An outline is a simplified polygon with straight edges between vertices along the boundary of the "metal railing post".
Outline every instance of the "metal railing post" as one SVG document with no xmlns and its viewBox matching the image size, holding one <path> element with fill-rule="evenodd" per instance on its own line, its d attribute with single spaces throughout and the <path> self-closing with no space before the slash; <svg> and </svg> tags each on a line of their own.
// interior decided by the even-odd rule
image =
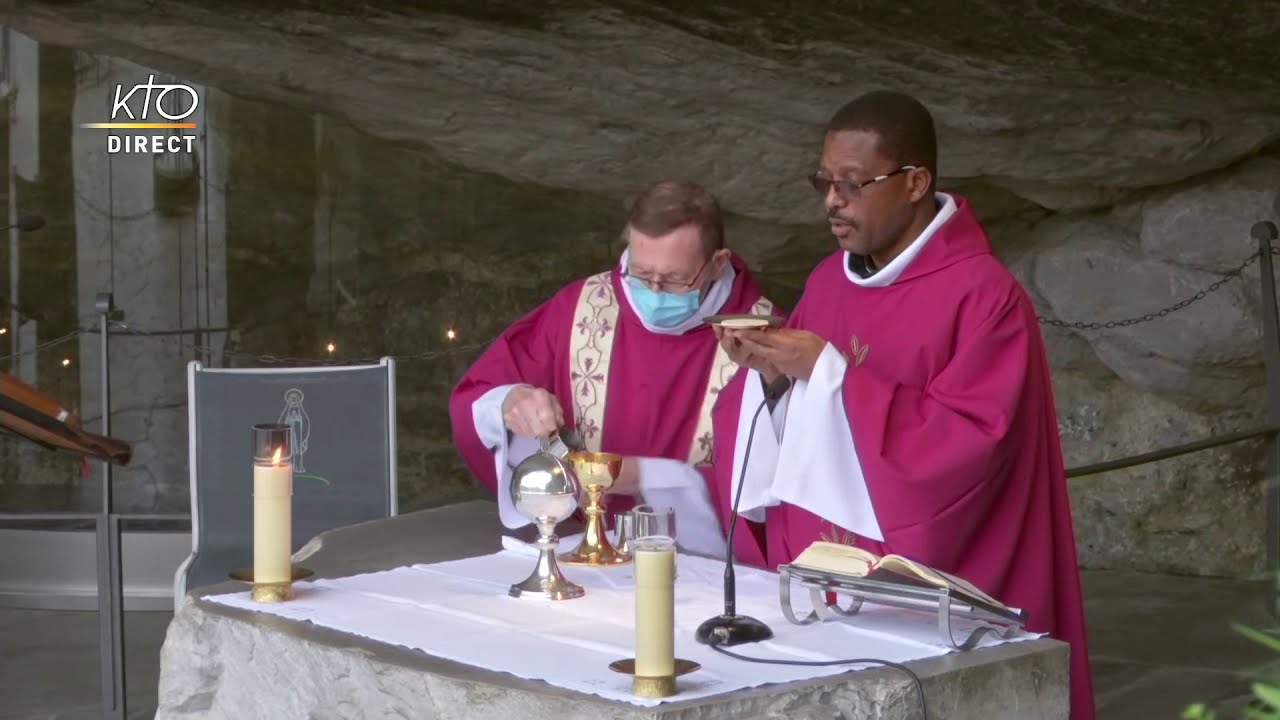
<svg viewBox="0 0 1280 720">
<path fill-rule="evenodd" d="M 1267 405 L 1267 423 L 1273 425 L 1280 422 L 1280 314 L 1277 310 L 1277 303 L 1272 255 L 1272 244 L 1277 238 L 1277 226 L 1274 222 L 1264 221 L 1253 224 L 1250 235 L 1258 242 L 1261 280 L 1261 301 Z M 1266 532 L 1266 571 L 1269 576 L 1266 601 L 1268 612 L 1275 618 L 1280 618 L 1280 436 L 1272 435 L 1267 439 L 1264 485 Z"/>
<path fill-rule="evenodd" d="M 127 716 L 126 706 L 122 577 L 120 519 L 114 512 L 112 492 L 112 461 L 108 459 L 103 461 L 102 505 L 96 524 L 96 540 L 98 583 L 98 610 L 102 717 L 107 720 L 124 720 Z M 113 299 L 111 293 L 98 293 L 94 306 L 100 317 L 101 389 L 101 435 L 110 436 L 110 422 L 109 316 L 113 309 Z"/>
</svg>

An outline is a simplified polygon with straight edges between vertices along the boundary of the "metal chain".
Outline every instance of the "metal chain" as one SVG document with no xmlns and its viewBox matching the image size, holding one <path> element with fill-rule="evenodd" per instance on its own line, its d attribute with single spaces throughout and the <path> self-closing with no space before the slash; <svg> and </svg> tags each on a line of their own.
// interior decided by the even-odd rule
<svg viewBox="0 0 1280 720">
<path fill-rule="evenodd" d="M 69 341 L 77 338 L 86 332 L 82 329 L 78 329 L 39 344 L 29 349 L 6 355 L 0 357 L 0 361 L 6 361 L 32 354 L 57 346 Z"/>
<path fill-rule="evenodd" d="M 1223 277 L 1191 296 L 1173 305 L 1152 313 L 1126 319 L 1101 322 L 1069 322 L 1040 316 L 1039 320 L 1044 324 L 1057 327 L 1086 330 L 1107 329 L 1130 326 L 1159 319 L 1201 300 L 1219 289 L 1228 282 L 1240 276 L 1248 266 L 1259 260 L 1262 251 L 1257 251 L 1235 268 L 1227 272 Z M 1272 247 L 1271 255 L 1280 255 L 1280 247 Z"/>
<path fill-rule="evenodd" d="M 396 361 L 434 360 L 443 357 L 462 354 L 486 348 L 490 342 L 453 346 L 443 349 L 407 354 L 357 358 L 344 357 L 338 358 L 315 358 L 285 357 L 268 354 L 249 353 L 232 350 L 219 349 L 199 344 L 188 346 L 192 350 L 212 356 L 221 356 L 225 358 L 236 358 L 273 365 L 319 366 L 361 364 L 374 364 L 380 362 L 383 357 L 388 357 Z M 123 334 L 150 336 L 164 333 L 134 329 L 121 322 L 112 322 L 113 326 L 121 330 Z"/>
<path fill-rule="evenodd" d="M 438 350 L 410 354 L 357 358 L 332 358 L 326 359 L 312 358 L 284 357 L 272 355 L 260 355 L 235 351 L 218 350 L 200 345 L 192 346 L 194 350 L 215 356 L 220 355 L 227 358 L 236 358 L 254 361 L 263 364 L 301 366 L 317 366 L 363 364 L 375 364 L 381 361 L 384 356 L 399 362 L 403 361 L 432 360 L 467 353 L 487 347 L 488 343 L 477 343 Z"/>
<path fill-rule="evenodd" d="M 193 351 L 230 359 L 242 359 L 262 364 L 300 366 L 319 366 L 365 364 L 376 364 L 386 357 L 399 361 L 432 360 L 448 356 L 466 354 L 486 348 L 490 342 L 454 346 L 444 349 L 408 354 L 355 358 L 346 357 L 330 358 L 315 358 L 285 357 L 268 354 L 258 354 L 229 350 L 223 350 L 199 344 L 188 346 Z M 38 345 L 12 354 L 0 356 L 0 362 L 37 353 L 84 335 L 98 335 L 100 331 L 96 328 L 80 328 Z M 197 331 L 149 331 L 137 329 L 113 322 L 116 332 L 111 334 L 142 336 L 169 336 L 192 333 Z"/>
<path fill-rule="evenodd" d="M 378 363 L 384 356 L 400 361 L 433 360 L 448 356 L 469 353 L 486 348 L 492 341 L 417 353 L 358 358 L 308 358 L 249 353 L 231 350 L 221 350 L 203 345 L 190 346 L 192 350 L 214 356 L 247 360 L 263 364 L 280 365 L 317 366 Z M 1040 323 L 1051 326 L 1082 330 L 1110 329 L 1130 326 L 1159 319 L 1201 300 L 1218 290 L 1228 282 L 1240 276 L 1247 268 L 1261 257 L 1261 251 L 1257 251 L 1218 280 L 1184 300 L 1158 311 L 1126 319 L 1101 322 L 1071 322 L 1039 316 Z M 0 356 L 0 362 L 38 352 L 63 343 L 84 334 L 97 334 L 99 330 L 81 328 L 17 353 Z M 199 329 L 188 331 L 150 331 L 133 328 L 122 322 L 112 321 L 112 325 L 122 334 L 142 336 L 177 335 L 198 332 L 222 331 L 226 329 Z M 1271 255 L 1280 255 L 1280 247 L 1272 247 Z"/>
</svg>

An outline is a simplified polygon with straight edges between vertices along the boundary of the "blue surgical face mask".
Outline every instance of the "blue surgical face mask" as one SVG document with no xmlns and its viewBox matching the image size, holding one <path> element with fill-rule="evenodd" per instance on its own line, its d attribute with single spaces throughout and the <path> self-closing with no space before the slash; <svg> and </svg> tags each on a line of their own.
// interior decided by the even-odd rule
<svg viewBox="0 0 1280 720">
<path fill-rule="evenodd" d="M 631 297 L 639 314 L 651 325 L 663 328 L 671 328 L 677 326 L 692 317 L 700 307 L 703 293 L 701 289 L 682 294 L 653 291 L 644 283 L 634 278 L 628 278 L 631 290 Z"/>
</svg>

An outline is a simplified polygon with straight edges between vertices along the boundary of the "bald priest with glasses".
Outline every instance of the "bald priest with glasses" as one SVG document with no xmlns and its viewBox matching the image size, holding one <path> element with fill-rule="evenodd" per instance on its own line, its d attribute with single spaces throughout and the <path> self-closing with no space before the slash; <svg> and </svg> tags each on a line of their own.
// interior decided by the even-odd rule
<svg viewBox="0 0 1280 720">
<path fill-rule="evenodd" d="M 741 509 L 746 518 L 764 523 L 763 540 L 748 531 L 735 533 L 735 555 L 744 561 L 776 569 L 819 540 L 850 543 L 877 555 L 898 554 L 966 579 L 1006 605 L 1027 611 L 1028 629 L 1070 643 L 1072 719 L 1091 720 L 1095 717 L 1077 553 L 1049 366 L 1035 307 L 1015 277 L 994 255 L 983 227 L 965 197 L 936 190 L 936 139 L 932 116 L 920 102 L 899 93 L 881 91 L 859 96 L 836 112 L 827 125 L 818 172 L 812 177 L 839 248 L 816 267 L 784 328 L 716 330 L 731 357 L 745 367 L 723 391 L 715 413 L 715 495 L 732 498 L 742 477 Z M 779 400 L 770 408 L 765 389 Z"/>
<path fill-rule="evenodd" d="M 513 467 L 538 448 L 538 441 L 562 430 L 575 430 L 589 451 L 618 453 L 625 458 L 609 504 L 610 512 L 629 510 L 638 497 L 651 504 L 676 508 L 676 538 L 686 549 L 723 556 L 725 538 L 713 509 L 721 500 L 708 494 L 709 464 L 713 455 L 711 411 L 719 392 L 738 369 L 705 320 L 715 314 L 783 315 L 764 295 L 743 260 L 726 246 L 721 211 L 715 198 L 703 187 L 684 181 L 662 181 L 647 188 L 634 202 L 623 231 L 626 248 L 614 268 L 574 281 L 505 330 L 466 373 L 452 393 L 450 411 L 455 442 L 473 475 L 497 496 L 501 522 L 512 529 L 529 524 L 514 508 L 508 491 Z"/>
</svg>

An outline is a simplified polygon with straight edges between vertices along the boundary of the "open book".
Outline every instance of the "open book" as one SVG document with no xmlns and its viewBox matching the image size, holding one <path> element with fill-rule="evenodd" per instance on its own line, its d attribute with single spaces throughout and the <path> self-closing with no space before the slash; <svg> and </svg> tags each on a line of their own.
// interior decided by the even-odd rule
<svg viewBox="0 0 1280 720">
<path fill-rule="evenodd" d="M 822 541 L 812 543 L 790 565 L 834 574 L 863 578 L 881 582 L 925 588 L 946 588 L 955 599 L 1006 618 L 1022 620 L 1022 613 L 1007 607 L 966 580 L 929 567 L 898 555 L 879 556 L 851 545 Z"/>
</svg>

